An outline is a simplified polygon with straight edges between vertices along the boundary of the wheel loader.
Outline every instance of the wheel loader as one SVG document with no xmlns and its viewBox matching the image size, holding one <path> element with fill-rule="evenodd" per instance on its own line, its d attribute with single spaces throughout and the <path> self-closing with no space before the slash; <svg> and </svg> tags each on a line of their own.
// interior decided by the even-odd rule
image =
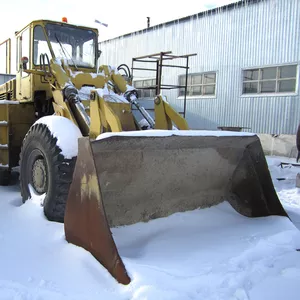
<svg viewBox="0 0 300 300">
<path fill-rule="evenodd" d="M 121 75 L 117 68 L 106 65 L 98 66 L 99 56 L 97 29 L 49 20 L 36 20 L 16 33 L 16 77 L 0 85 L 0 160 L 2 185 L 7 183 L 12 169 L 19 166 L 21 196 L 24 202 L 38 195 L 42 197 L 44 214 L 51 221 L 64 222 L 66 240 L 87 250 L 105 267 L 119 283 L 128 284 L 131 280 L 115 245 L 110 228 L 149 221 L 179 212 L 209 207 L 227 200 L 238 213 L 248 217 L 259 217 L 273 215 L 287 216 L 276 194 L 260 142 L 255 134 L 213 131 L 190 130 L 185 119 L 158 93 L 154 99 L 154 118 L 139 103 L 138 94 L 131 81 Z M 135 107 L 149 125 L 145 131 L 133 111 Z M 6 61 L 10 63 L 10 51 L 6 51 Z"/>
</svg>

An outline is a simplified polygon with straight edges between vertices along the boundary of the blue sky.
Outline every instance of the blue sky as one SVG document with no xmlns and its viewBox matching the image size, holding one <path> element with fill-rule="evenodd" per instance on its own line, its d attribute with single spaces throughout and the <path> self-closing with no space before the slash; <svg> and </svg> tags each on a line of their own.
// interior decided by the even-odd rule
<svg viewBox="0 0 300 300">
<path fill-rule="evenodd" d="M 80 24 L 89 26 L 98 27 L 101 40 L 114 37 L 147 27 L 146 26 L 148 15 L 151 19 L 151 25 L 156 25 L 160 23 L 179 18 L 218 6 L 225 5 L 235 0 L 185 0 L 179 2 L 175 0 L 153 0 L 149 1 L 135 0 L 116 0 L 112 1 L 90 0 L 77 1 L 71 0 L 8 0 L 2 2 L 1 6 L 0 31 L 0 42 L 9 37 L 14 38 L 14 32 L 21 29 L 32 20 L 37 19 L 51 19 L 60 21 L 65 15 L 70 23 Z M 108 24 L 107 28 L 93 22 L 96 19 Z"/>
</svg>

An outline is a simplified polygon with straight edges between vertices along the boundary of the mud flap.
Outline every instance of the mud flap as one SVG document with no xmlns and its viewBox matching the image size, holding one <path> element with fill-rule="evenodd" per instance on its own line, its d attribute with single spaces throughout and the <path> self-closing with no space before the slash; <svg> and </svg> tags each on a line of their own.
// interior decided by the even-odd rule
<svg viewBox="0 0 300 300">
<path fill-rule="evenodd" d="M 109 227 L 113 227 L 149 221 L 156 218 L 165 217 L 174 213 L 209 207 L 227 201 L 241 214 L 250 217 L 260 217 L 272 215 L 287 216 L 276 194 L 261 145 L 257 136 L 173 136 L 163 137 L 114 136 L 97 141 L 90 142 L 88 138 L 79 138 L 79 151 L 72 184 L 67 202 L 65 217 L 65 233 L 68 241 L 82 247 L 91 252 L 94 256 L 120 283 L 127 284 L 130 280 L 112 237 Z"/>
</svg>

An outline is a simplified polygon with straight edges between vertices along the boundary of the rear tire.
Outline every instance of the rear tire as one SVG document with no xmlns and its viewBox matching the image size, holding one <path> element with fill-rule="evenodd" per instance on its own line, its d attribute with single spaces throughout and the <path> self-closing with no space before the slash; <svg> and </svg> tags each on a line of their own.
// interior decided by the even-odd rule
<svg viewBox="0 0 300 300">
<path fill-rule="evenodd" d="M 46 194 L 42 204 L 44 208 L 44 213 L 49 221 L 64 222 L 64 218 L 66 202 L 73 174 L 76 158 L 67 159 L 61 154 L 61 150 L 57 145 L 57 138 L 53 137 L 49 129 L 45 124 L 40 123 L 31 127 L 31 128 L 24 139 L 20 155 L 20 180 L 21 194 L 24 202 L 32 197 L 29 187 L 30 184 L 35 194 L 40 195 Z"/>
</svg>

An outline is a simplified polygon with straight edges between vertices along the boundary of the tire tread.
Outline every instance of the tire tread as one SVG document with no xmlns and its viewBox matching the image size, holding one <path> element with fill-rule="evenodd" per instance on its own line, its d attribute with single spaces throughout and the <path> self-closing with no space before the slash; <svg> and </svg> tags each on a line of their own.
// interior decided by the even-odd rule
<svg viewBox="0 0 300 300">
<path fill-rule="evenodd" d="M 20 154 L 20 158 L 19 165 L 22 166 L 22 161 L 27 158 L 24 155 L 27 145 L 35 139 L 40 139 L 52 165 L 51 169 L 53 174 L 49 174 L 53 185 L 52 191 L 48 191 L 49 196 L 51 196 L 44 205 L 44 213 L 48 220 L 52 221 L 63 222 L 64 218 L 66 202 L 68 196 L 68 192 L 72 181 L 73 173 L 76 161 L 76 157 L 69 159 L 65 158 L 61 152 L 61 150 L 57 144 L 57 138 L 53 136 L 47 126 L 47 125 L 40 123 L 40 124 L 33 125 L 24 138 Z M 21 193 L 24 203 L 28 198 L 28 188 L 23 183 L 27 181 L 22 179 L 22 171 L 20 171 L 20 181 Z"/>
</svg>

